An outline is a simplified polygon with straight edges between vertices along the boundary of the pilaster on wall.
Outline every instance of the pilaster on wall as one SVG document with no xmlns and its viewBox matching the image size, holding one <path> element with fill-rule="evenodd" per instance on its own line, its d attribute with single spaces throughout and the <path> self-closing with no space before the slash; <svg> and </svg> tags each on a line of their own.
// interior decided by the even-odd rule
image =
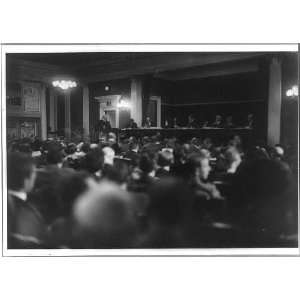
<svg viewBox="0 0 300 300">
<path fill-rule="evenodd" d="M 57 129 L 57 95 L 55 91 L 51 87 L 49 93 L 50 93 L 49 98 L 49 106 L 50 110 L 49 115 L 50 117 L 49 124 L 51 128 L 51 131 L 56 131 Z"/>
<path fill-rule="evenodd" d="M 131 118 L 133 118 L 139 127 L 142 126 L 142 80 L 139 78 L 133 78 L 131 81 L 131 103 L 132 107 L 131 114 Z"/>
<path fill-rule="evenodd" d="M 46 105 L 46 89 L 45 85 L 42 85 L 41 88 L 41 101 L 40 103 L 41 107 L 40 112 L 41 110 L 41 136 L 42 140 L 48 139 L 47 138 L 47 122 Z"/>
<path fill-rule="evenodd" d="M 274 145 L 280 142 L 280 132 L 281 110 L 281 88 L 282 84 L 281 77 L 281 63 L 278 58 L 274 57 L 270 62 L 269 77 L 269 86 L 268 109 L 268 126 L 267 139 L 269 145 Z"/>
<path fill-rule="evenodd" d="M 89 90 L 88 86 L 84 86 L 86 87 L 83 87 L 83 134 L 86 139 L 89 135 L 90 134 L 89 129 Z"/>
<path fill-rule="evenodd" d="M 65 95 L 65 135 L 67 139 L 71 138 L 71 122 L 70 105 L 70 94 L 68 91 Z"/>
</svg>

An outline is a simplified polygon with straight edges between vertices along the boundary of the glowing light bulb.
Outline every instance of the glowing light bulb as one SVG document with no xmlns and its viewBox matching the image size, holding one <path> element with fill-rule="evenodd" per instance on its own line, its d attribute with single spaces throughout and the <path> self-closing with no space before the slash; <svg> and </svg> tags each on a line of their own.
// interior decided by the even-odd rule
<svg viewBox="0 0 300 300">
<path fill-rule="evenodd" d="M 298 96 L 299 94 L 298 90 L 298 86 L 294 86 L 293 85 L 292 90 L 294 96 Z"/>
<path fill-rule="evenodd" d="M 59 87 L 64 90 L 66 90 L 70 88 L 76 87 L 77 85 L 78 84 L 74 81 L 70 80 L 60 80 L 62 81 L 55 80 L 57 81 L 53 81 L 52 84 L 55 87 Z"/>
</svg>

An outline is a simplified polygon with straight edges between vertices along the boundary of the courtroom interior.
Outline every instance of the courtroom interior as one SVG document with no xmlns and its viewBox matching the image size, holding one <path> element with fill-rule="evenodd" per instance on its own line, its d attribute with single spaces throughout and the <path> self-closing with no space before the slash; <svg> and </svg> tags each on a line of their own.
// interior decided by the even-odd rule
<svg viewBox="0 0 300 300">
<path fill-rule="evenodd" d="M 270 248 L 298 246 L 298 86 L 299 67 L 298 52 L 86 52 L 44 53 L 6 53 L 6 132 L 8 199 L 8 247 L 21 249 L 68 248 L 110 249 L 116 248 Z"/>
</svg>

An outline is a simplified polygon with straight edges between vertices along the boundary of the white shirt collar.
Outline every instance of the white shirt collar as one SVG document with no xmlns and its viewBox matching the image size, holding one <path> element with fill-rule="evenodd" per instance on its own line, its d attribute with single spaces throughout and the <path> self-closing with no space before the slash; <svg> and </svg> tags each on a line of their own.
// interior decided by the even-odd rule
<svg viewBox="0 0 300 300">
<path fill-rule="evenodd" d="M 17 191 L 9 190 L 8 192 L 9 194 L 17 197 L 24 201 L 28 200 L 27 199 L 27 194 L 25 192 L 21 191 Z"/>
</svg>

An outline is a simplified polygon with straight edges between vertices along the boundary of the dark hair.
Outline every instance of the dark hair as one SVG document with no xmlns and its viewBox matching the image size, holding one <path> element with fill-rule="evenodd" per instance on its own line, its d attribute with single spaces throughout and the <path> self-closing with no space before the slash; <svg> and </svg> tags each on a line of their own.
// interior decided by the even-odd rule
<svg viewBox="0 0 300 300">
<path fill-rule="evenodd" d="M 110 166 L 108 165 L 104 168 L 103 173 L 104 178 L 105 178 L 118 184 L 122 184 L 126 182 L 128 178 L 129 174 L 129 169 L 128 164 L 122 161 L 116 160 L 113 166 Z"/>
<path fill-rule="evenodd" d="M 84 158 L 82 162 L 82 169 L 83 169 L 91 173 L 94 173 L 98 171 L 103 169 L 104 161 L 104 155 L 102 150 L 98 148 L 94 148 L 96 149 L 93 149 L 89 152 L 87 154 Z"/>
<path fill-rule="evenodd" d="M 73 204 L 77 197 L 88 189 L 88 186 L 86 181 L 89 176 L 89 174 L 85 172 L 81 171 L 79 172 L 71 173 L 71 174 L 62 179 L 60 187 L 60 206 L 61 214 L 64 216 L 69 216 L 71 212 L 73 205 Z"/>
<path fill-rule="evenodd" d="M 141 156 L 139 163 L 139 168 L 145 173 L 149 173 L 154 170 L 154 164 L 153 160 L 148 153 L 143 153 Z"/>
<path fill-rule="evenodd" d="M 90 149 L 90 144 L 88 143 L 84 143 L 81 148 L 81 151 L 85 152 L 83 153 L 88 153 Z"/>
<path fill-rule="evenodd" d="M 15 153 L 8 153 L 7 160 L 7 181 L 8 189 L 17 190 L 21 190 L 24 186 L 24 181 L 25 179 L 30 177 L 33 171 L 34 165 L 34 163 L 31 157 L 23 153 L 13 152 Z"/>
<path fill-rule="evenodd" d="M 46 156 L 46 160 L 48 164 L 57 164 L 62 162 L 63 156 L 60 150 L 58 149 L 52 149 L 48 151 Z"/>
<path fill-rule="evenodd" d="M 18 151 L 25 153 L 31 154 L 32 150 L 31 145 L 28 143 L 20 143 L 18 146 Z"/>
<path fill-rule="evenodd" d="M 35 138 L 35 140 L 31 143 L 31 147 L 33 151 L 39 151 L 42 145 L 41 141 L 37 138 Z"/>
<path fill-rule="evenodd" d="M 233 182 L 232 196 L 228 204 L 229 211 L 235 221 L 242 225 L 247 226 L 247 230 L 254 228 L 267 228 L 272 231 L 285 231 L 289 226 L 286 217 L 287 210 L 293 209 L 293 205 L 298 201 L 293 197 L 294 183 L 291 172 L 288 166 L 280 161 L 265 159 L 258 159 L 242 163 L 237 172 Z"/>
<path fill-rule="evenodd" d="M 70 154 L 74 154 L 76 151 L 76 145 L 73 143 L 69 143 L 71 144 L 68 144 L 65 150 L 65 153 L 69 155 Z"/>
<path fill-rule="evenodd" d="M 172 160 L 171 155 L 172 155 L 169 151 L 167 152 L 160 152 L 158 155 L 158 157 L 157 164 L 162 167 L 166 166 L 170 166 L 172 164 Z"/>
<path fill-rule="evenodd" d="M 150 219 L 154 219 L 160 223 L 168 225 L 173 225 L 181 223 L 186 215 L 190 206 L 190 201 L 192 197 L 189 190 L 187 185 L 182 181 L 178 179 L 170 178 L 166 178 L 159 181 L 153 185 L 149 190 L 150 201 L 148 209 L 148 214 Z"/>
<path fill-rule="evenodd" d="M 136 148 L 138 144 L 138 142 L 136 138 L 135 137 L 131 137 L 129 138 L 129 142 L 128 146 L 129 144 L 129 149 L 131 150 Z"/>
<path fill-rule="evenodd" d="M 272 199 L 283 196 L 291 185 L 292 181 L 292 176 L 290 169 L 287 164 L 281 162 L 268 159 L 256 159 L 256 160 L 245 162 L 247 163 L 242 164 L 237 175 L 239 180 L 238 179 L 238 184 L 243 192 L 243 196 L 249 198 L 253 202 L 257 200 L 259 205 L 260 200 L 263 198 L 266 204 L 267 199 Z"/>
</svg>

